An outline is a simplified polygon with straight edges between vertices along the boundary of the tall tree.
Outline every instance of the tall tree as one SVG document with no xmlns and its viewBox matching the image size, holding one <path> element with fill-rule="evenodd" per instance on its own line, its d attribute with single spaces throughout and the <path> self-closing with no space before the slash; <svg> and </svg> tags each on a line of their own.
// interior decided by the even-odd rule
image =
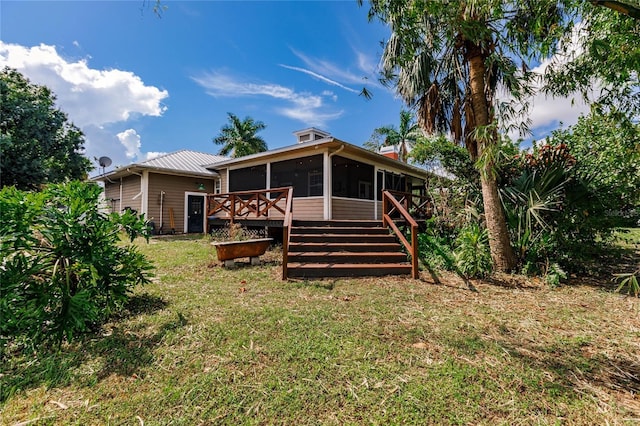
<svg viewBox="0 0 640 426">
<path fill-rule="evenodd" d="M 410 151 L 417 139 L 421 134 L 419 126 L 415 123 L 413 114 L 410 111 L 400 110 L 400 123 L 398 129 L 393 125 L 382 126 L 382 127 L 375 128 L 369 142 L 365 143 L 365 147 L 377 151 L 381 147 L 375 141 L 382 139 L 382 146 L 398 146 L 400 151 L 399 157 L 401 161 L 406 162 Z"/>
<path fill-rule="evenodd" d="M 231 155 L 232 159 L 260 152 L 267 151 L 267 144 L 261 137 L 256 135 L 260 130 L 266 129 L 266 125 L 260 121 L 254 121 L 252 117 L 247 117 L 242 121 L 235 115 L 231 113 L 227 113 L 228 115 L 229 123 L 224 125 L 221 129 L 220 134 L 214 138 L 213 143 L 224 146 L 218 151 L 222 155 Z"/>
<path fill-rule="evenodd" d="M 484 211 L 494 265 L 497 270 L 506 271 L 513 269 L 516 259 L 510 245 L 508 231 L 498 192 L 494 168 L 497 148 L 499 125 L 518 113 L 526 110 L 526 98 L 532 93 L 533 75 L 525 64 L 551 55 L 558 42 L 572 24 L 566 11 L 574 6 L 573 0 L 470 0 L 454 1 L 432 0 L 370 0 L 369 17 L 379 19 L 389 25 L 392 33 L 385 45 L 382 61 L 383 80 L 394 87 L 405 102 L 412 107 L 417 105 L 419 126 L 428 134 L 450 132 L 455 143 L 464 144 L 480 169 Z M 497 102 L 498 89 L 506 93 L 511 102 Z M 528 121 L 522 119 L 523 131 Z"/>
<path fill-rule="evenodd" d="M 4 68 L 0 73 L 0 187 L 13 186 L 23 190 L 38 189 L 42 184 L 62 182 L 68 180 L 83 179 L 92 168 L 90 161 L 82 155 L 84 136 L 76 126 L 69 122 L 66 114 L 55 106 L 56 96 L 46 87 L 33 84 L 18 71 L 10 68 Z"/>
<path fill-rule="evenodd" d="M 615 7 L 619 12 L 603 7 L 595 7 L 589 2 L 580 3 L 580 23 L 573 32 L 566 35 L 566 39 L 560 46 L 560 52 L 551 62 L 545 74 L 545 90 L 551 94 L 569 95 L 578 91 L 587 101 L 595 102 L 608 109 L 627 112 L 629 116 L 640 116 L 640 1 L 630 0 L 624 2 L 592 1 L 594 3 Z"/>
</svg>

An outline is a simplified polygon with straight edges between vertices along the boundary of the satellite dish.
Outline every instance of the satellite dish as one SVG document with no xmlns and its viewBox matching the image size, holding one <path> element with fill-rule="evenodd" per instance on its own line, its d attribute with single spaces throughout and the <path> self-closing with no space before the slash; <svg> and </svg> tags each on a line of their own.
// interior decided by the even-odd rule
<svg viewBox="0 0 640 426">
<path fill-rule="evenodd" d="M 109 166 L 112 164 L 112 160 L 108 157 L 107 156 L 103 156 L 98 159 L 98 161 L 100 166 L 104 168 Z"/>
</svg>

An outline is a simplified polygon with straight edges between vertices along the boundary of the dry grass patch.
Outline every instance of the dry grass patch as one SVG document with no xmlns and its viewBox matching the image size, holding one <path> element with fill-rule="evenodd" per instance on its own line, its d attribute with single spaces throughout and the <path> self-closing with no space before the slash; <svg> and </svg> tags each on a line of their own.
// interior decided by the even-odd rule
<svg viewBox="0 0 640 426">
<path fill-rule="evenodd" d="M 141 247 L 158 265 L 156 282 L 141 290 L 128 312 L 82 342 L 52 355 L 26 356 L 3 363 L 1 424 L 35 421 L 39 424 L 408 424 L 631 424 L 640 419 L 640 300 L 616 294 L 593 285 L 574 284 L 553 289 L 536 280 L 507 276 L 472 283 L 477 291 L 470 291 L 459 278 L 444 274 L 436 285 L 426 271 L 420 280 L 401 278 L 280 281 L 280 252 L 268 252 L 263 267 L 220 268 L 208 239 L 162 239 Z"/>
</svg>

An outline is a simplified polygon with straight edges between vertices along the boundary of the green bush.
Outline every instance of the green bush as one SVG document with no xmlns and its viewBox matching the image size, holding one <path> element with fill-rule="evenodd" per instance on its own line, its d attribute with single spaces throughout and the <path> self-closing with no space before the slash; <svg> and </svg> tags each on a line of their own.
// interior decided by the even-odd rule
<svg viewBox="0 0 640 426">
<path fill-rule="evenodd" d="M 138 236 L 149 237 L 145 220 L 130 213 L 109 215 L 101 211 L 99 200 L 102 189 L 95 184 L 72 182 L 47 186 L 42 192 L 23 192 L 9 186 L 0 190 L 0 253 L 2 260 L 0 271 L 0 343 L 3 349 L 9 344 L 60 344 L 64 339 L 71 340 L 78 334 L 99 324 L 124 305 L 135 285 L 149 282 L 152 265 L 134 246 L 120 243 L 122 231 L 126 232 L 131 242 Z"/>
<path fill-rule="evenodd" d="M 470 222 L 460 230 L 456 243 L 455 257 L 458 270 L 465 276 L 469 278 L 477 278 L 485 276 L 491 272 L 492 262 L 489 246 L 488 231 L 475 222 Z"/>
</svg>

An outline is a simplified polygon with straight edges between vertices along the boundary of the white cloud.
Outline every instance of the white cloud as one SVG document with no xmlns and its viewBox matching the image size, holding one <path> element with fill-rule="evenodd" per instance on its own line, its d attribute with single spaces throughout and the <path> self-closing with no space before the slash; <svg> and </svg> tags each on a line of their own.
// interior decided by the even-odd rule
<svg viewBox="0 0 640 426">
<path fill-rule="evenodd" d="M 141 138 L 134 129 L 128 129 L 122 132 L 121 132 L 116 135 L 121 144 L 125 147 L 126 156 L 132 161 L 142 156 L 140 151 L 141 145 Z"/>
<path fill-rule="evenodd" d="M 112 157 L 115 165 L 128 158 L 137 158 L 140 154 L 140 147 L 133 151 L 128 150 L 123 153 L 117 142 L 119 138 L 105 130 L 108 124 L 128 122 L 135 116 L 161 116 L 167 108 L 161 103 L 169 96 L 167 91 L 145 84 L 140 77 L 132 72 L 115 69 L 99 70 L 91 68 L 87 59 L 69 60 L 60 55 L 55 46 L 43 44 L 31 47 L 0 42 L 0 67 L 8 66 L 16 69 L 28 78 L 33 83 L 49 87 L 57 97 L 57 105 L 66 113 L 71 121 L 84 131 L 86 138 L 86 155 L 90 158 L 106 155 Z M 74 40 L 73 45 L 79 47 L 80 43 Z"/>
<path fill-rule="evenodd" d="M 536 139 L 545 137 L 544 131 L 551 128 L 557 128 L 561 122 L 566 127 L 576 124 L 580 116 L 589 113 L 590 105 L 578 94 L 574 97 L 556 97 L 542 93 L 542 77 L 535 86 L 536 93 L 529 100 L 530 104 L 528 117 L 531 121 L 530 127 Z M 572 59 L 582 51 L 580 37 L 585 36 L 583 23 L 578 23 L 574 28 L 565 54 L 558 54 L 546 59 L 531 71 L 542 76 L 551 64 L 560 65 Z M 593 92 L 600 90 L 599 84 L 594 81 Z M 515 138 L 519 135 L 509 135 Z"/>
<path fill-rule="evenodd" d="M 151 151 L 146 153 L 146 157 L 145 160 L 149 160 L 165 155 L 169 153 L 165 152 L 155 152 Z"/>
<path fill-rule="evenodd" d="M 287 117 L 298 120 L 312 126 L 324 126 L 328 121 L 336 119 L 342 115 L 344 111 L 326 111 L 322 95 L 316 95 L 306 92 L 297 92 L 290 88 L 276 84 L 270 83 L 263 84 L 240 81 L 229 75 L 214 70 L 199 77 L 192 77 L 194 81 L 204 88 L 209 95 L 216 97 L 261 96 L 265 96 L 289 102 L 289 106 L 275 108 L 276 112 Z"/>
<path fill-rule="evenodd" d="M 336 86 L 353 93 L 359 93 L 358 91 L 349 87 L 345 86 L 338 82 L 330 79 L 324 76 L 309 70 L 303 68 L 291 66 L 280 64 L 281 67 L 292 70 L 304 73 L 313 77 L 328 84 Z"/>
<path fill-rule="evenodd" d="M 160 116 L 167 109 L 161 103 L 168 96 L 168 91 L 145 85 L 140 77 L 131 72 L 114 69 L 110 70 L 98 70 L 90 68 L 86 60 L 69 61 L 58 54 L 56 47 L 43 44 L 29 48 L 14 44 L 7 44 L 0 41 L 0 65 L 15 68 L 36 84 L 46 85 L 57 95 L 58 103 L 69 116 L 71 120 L 79 126 L 94 125 L 126 121 L 134 114 Z"/>
<path fill-rule="evenodd" d="M 310 57 L 294 49 L 290 50 L 303 62 L 308 69 L 317 74 L 324 76 L 332 80 L 340 82 L 344 84 L 362 84 L 367 80 L 375 81 L 376 71 L 376 66 L 372 66 L 372 61 L 360 52 L 356 52 L 358 67 L 361 73 L 354 73 L 329 61 L 316 58 Z M 359 91 L 354 92 L 359 93 Z"/>
</svg>

